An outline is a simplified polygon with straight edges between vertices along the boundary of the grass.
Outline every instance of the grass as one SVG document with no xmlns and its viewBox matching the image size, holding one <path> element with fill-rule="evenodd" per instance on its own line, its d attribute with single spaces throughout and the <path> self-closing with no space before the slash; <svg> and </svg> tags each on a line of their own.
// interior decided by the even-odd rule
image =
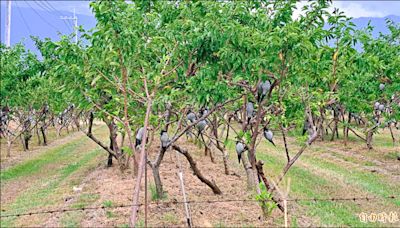
<svg viewBox="0 0 400 228">
<path fill-rule="evenodd" d="M 113 206 L 113 202 L 111 200 L 108 200 L 104 201 L 102 205 L 107 208 L 109 208 Z"/>
<path fill-rule="evenodd" d="M 332 202 L 328 201 L 314 202 L 304 202 L 306 201 L 298 203 L 302 206 L 308 207 L 305 211 L 306 215 L 313 217 L 318 217 L 323 226 L 328 226 L 353 225 L 361 226 L 366 224 L 361 223 L 356 215 L 357 211 L 357 206 L 353 203 Z M 291 193 L 292 197 L 317 198 L 326 198 L 331 196 L 328 193 L 338 191 L 338 186 L 326 179 L 314 174 L 310 171 L 302 167 L 297 166 L 293 166 L 287 176 L 291 178 Z M 268 172 L 279 173 L 284 165 L 283 159 L 279 159 L 271 155 L 263 154 L 258 154 L 257 157 L 262 160 L 266 161 L 265 170 Z"/>
<path fill-rule="evenodd" d="M 82 212 L 78 211 L 72 211 L 66 213 L 61 216 L 60 222 L 63 227 L 77 227 L 80 225 L 80 221 L 83 219 L 84 215 Z M 78 208 L 83 208 L 88 206 L 99 198 L 99 194 L 92 194 L 82 193 L 77 200 L 77 201 L 70 207 L 80 209 Z"/>
<path fill-rule="evenodd" d="M 375 166 L 375 163 L 370 161 L 367 161 L 363 163 L 365 166 Z"/>
<path fill-rule="evenodd" d="M 176 224 L 180 221 L 179 220 L 174 213 L 170 212 L 166 212 L 168 213 L 164 213 L 162 217 L 162 220 L 167 223 L 170 224 Z"/>
<path fill-rule="evenodd" d="M 299 227 L 298 223 L 297 218 L 298 217 L 294 216 L 292 217 L 291 218 L 291 222 L 290 226 L 293 227 Z"/>
<path fill-rule="evenodd" d="M 20 177 L 25 176 L 33 175 L 38 173 L 44 166 L 54 162 L 56 160 L 60 160 L 60 158 L 67 156 L 69 152 L 75 150 L 78 145 L 82 143 L 82 140 L 77 140 L 48 151 L 45 153 L 34 159 L 26 161 L 5 170 L 1 172 L 0 177 L 2 184 L 6 181 L 13 180 Z"/>
<path fill-rule="evenodd" d="M 56 132 L 56 129 L 51 126 L 47 128 L 46 133 L 47 141 L 48 145 L 58 139 Z M 16 140 L 16 141 L 12 143 L 11 150 L 11 155 L 14 156 L 16 152 L 17 153 L 24 153 L 22 143 L 21 145 L 20 140 Z M 5 151 L 6 151 L 7 145 L 7 140 L 4 138 L 0 138 L 0 148 L 4 149 L 4 153 L 2 149 L 1 159 L 7 159 Z M 36 133 L 34 133 L 32 138 L 30 141 L 29 146 L 30 150 L 34 150 L 40 146 L 38 143 Z M 62 137 L 67 134 L 67 133 L 63 131 L 62 134 L 61 138 Z M 43 140 L 41 136 L 41 140 L 43 144 Z"/>
<path fill-rule="evenodd" d="M 80 224 L 79 223 L 81 217 L 83 217 L 82 213 L 77 211 L 72 211 L 64 214 L 60 221 L 61 225 L 64 227 L 79 227 Z"/>
<path fill-rule="evenodd" d="M 359 171 L 355 168 L 349 169 L 345 167 L 342 167 L 333 162 L 312 158 L 307 158 L 311 161 L 313 161 L 315 166 L 324 169 L 331 171 L 335 173 L 335 175 L 343 177 L 346 183 L 354 185 L 361 187 L 363 191 L 369 192 L 375 195 L 385 197 L 393 195 L 400 195 L 400 188 L 399 184 L 390 183 L 390 180 L 386 180 L 382 175 L 375 173 L 370 173 L 363 171 Z M 400 199 L 390 200 L 390 202 L 394 202 L 395 205 L 400 206 Z"/>
<path fill-rule="evenodd" d="M 316 218 L 322 226 L 358 226 L 373 225 L 360 222 L 358 215 L 361 209 L 355 202 L 332 202 L 326 201 L 324 202 L 300 202 L 300 207 L 306 207 L 301 214 Z M 287 175 L 291 178 L 291 193 L 292 197 L 317 198 L 328 198 L 332 192 L 339 192 L 343 190 L 327 177 L 315 174 L 306 167 L 302 167 L 295 163 Z M 382 183 L 377 180 L 372 180 L 377 177 L 372 176 L 368 173 L 357 172 L 345 173 L 344 171 L 348 169 L 337 166 L 333 167 L 328 165 L 319 158 L 310 159 L 308 155 L 303 155 L 300 160 L 307 163 L 310 167 L 332 171 L 332 169 L 339 170 L 354 182 L 358 178 L 367 183 L 364 187 L 365 191 L 371 190 L 374 193 L 379 193 L 378 188 L 382 189 Z M 283 152 L 284 148 L 278 145 L 280 156 L 277 152 L 269 153 L 278 149 L 264 142 L 260 144 L 257 153 L 257 158 L 265 161 L 264 169 L 268 176 L 276 178 L 276 175 L 280 173 L 286 162 Z M 233 143 L 229 143 L 228 148 L 233 154 L 234 148 Z M 314 151 L 323 150 L 310 147 L 308 151 L 312 150 Z M 355 163 L 360 162 L 349 157 L 349 160 Z M 388 192 L 384 190 L 380 194 L 385 194 Z M 372 181 L 372 187 L 367 185 Z M 297 222 L 292 225 L 298 226 Z M 389 190 L 389 187 L 383 189 Z"/>
<path fill-rule="evenodd" d="M 115 217 L 115 214 L 111 211 L 106 211 L 106 216 L 107 218 L 111 218 Z"/>
<path fill-rule="evenodd" d="M 301 157 L 287 174 L 291 179 L 291 187 L 290 196 L 294 198 L 326 198 L 340 196 L 347 196 L 354 192 L 376 196 L 400 195 L 399 184 L 395 183 L 382 174 L 366 171 L 362 166 L 377 166 L 374 162 L 332 151 L 328 148 L 340 148 L 336 143 L 324 142 L 325 143 L 311 146 Z M 80 180 L 76 178 L 77 174 L 86 173 L 92 168 L 97 154 L 103 154 L 100 148 L 87 152 L 87 145 L 79 139 L 44 153 L 29 161 L 24 162 L 8 169 L 1 173 L 1 180 L 6 183 L 20 180 L 19 178 L 40 175 L 40 179 L 35 179 L 29 187 L 10 204 L 6 205 L 6 209 L 15 212 L 22 212 L 43 209 L 51 205 L 63 203 L 63 194 L 72 190 L 72 185 L 79 185 Z M 321 201 L 315 202 L 301 201 L 297 203 L 289 202 L 289 208 L 295 208 L 288 213 L 291 219 L 291 226 L 296 227 L 303 225 L 301 221 L 305 217 L 310 219 L 313 226 L 377 226 L 377 223 L 362 223 L 357 215 L 368 207 L 372 210 L 376 209 L 375 205 L 355 202 L 339 202 Z M 279 145 L 275 147 L 264 141 L 257 148 L 257 158 L 265 161 L 264 170 L 267 177 L 276 179 L 286 163 L 284 148 Z M 85 214 L 79 211 L 75 211 L 62 214 L 60 221 L 62 226 L 73 227 L 79 226 Z M 82 193 L 71 207 L 78 208 L 89 206 L 99 199 L 99 195 L 93 195 Z M 26 225 L 27 221 L 15 218 L 1 220 L 1 226 L 17 226 Z M 169 224 L 179 224 L 179 219 L 174 213 L 169 212 L 162 214 L 161 219 Z M 388 206 L 387 210 L 400 207 L 400 200 L 384 200 L 379 206 Z M 381 140 L 392 140 L 388 137 L 378 137 L 374 138 L 375 147 L 388 144 Z M 154 184 L 150 184 L 151 200 L 160 200 L 156 192 Z M 383 154 L 385 159 L 397 159 L 398 151 Z M 233 141 L 230 141 L 227 146 L 232 155 L 236 155 Z M 112 218 L 120 215 L 107 209 L 105 213 L 107 218 Z M 113 202 L 108 200 L 101 202 L 103 206 L 109 208 L 113 206 Z M 238 171 L 243 168 L 237 164 L 236 156 L 230 156 Z M 274 224 L 283 226 L 283 221 L 281 217 L 274 219 Z M 225 227 L 224 223 L 220 220 L 213 224 L 214 227 Z M 292 142 L 290 146 L 292 153 L 296 152 L 297 145 Z M 376 156 L 376 152 L 363 153 L 363 157 Z M 245 222 L 248 212 L 244 212 L 239 215 Z M 139 219 L 137 227 L 144 227 L 144 221 Z M 335 159 L 330 160 L 322 155 L 329 154 Z M 61 186 L 62 182 L 71 186 L 66 189 Z M 31 218 L 46 219 L 46 215 L 40 216 Z M 363 142 L 352 142 L 351 146 L 360 144 Z M 253 226 L 244 223 L 237 226 Z M 119 227 L 127 227 L 127 224 L 123 224 Z M 286 184 L 282 183 L 282 190 Z M 394 146 L 390 145 L 389 150 Z M 343 160 L 349 162 L 339 162 Z"/>
<path fill-rule="evenodd" d="M 314 168 L 330 172 L 334 176 L 344 180 L 344 183 L 350 185 L 354 188 L 362 190 L 366 194 L 372 194 L 379 197 L 380 196 L 384 197 L 392 195 L 400 195 L 399 184 L 394 183 L 384 175 L 376 173 L 372 173 L 368 171 L 360 169 L 359 166 L 354 167 L 347 164 L 342 163 L 331 160 L 321 159 L 317 154 L 313 153 L 310 156 L 307 152 L 302 156 L 301 160 Z M 347 221 L 342 218 L 346 218 L 346 214 L 342 214 L 336 209 L 331 212 L 341 219 L 343 223 L 336 223 L 338 225 L 346 224 L 347 225 L 354 225 L 351 220 Z M 391 208 L 397 208 L 400 204 L 399 199 L 395 200 L 384 200 L 383 204 L 388 206 L 392 204 Z M 366 161 L 363 165 L 376 166 L 376 164 L 370 161 Z M 310 205 L 307 210 L 318 210 L 318 206 Z M 352 162 L 358 164 L 362 163 L 362 161 L 352 160 L 352 157 L 349 157 Z M 331 191 L 334 192 L 342 192 L 339 188 L 337 191 Z M 368 209 L 372 209 L 374 206 L 370 205 Z M 323 218 L 320 214 L 316 214 L 318 217 Z M 353 213 L 359 211 L 351 209 Z M 332 225 L 336 222 L 332 220 L 333 223 L 328 223 Z M 309 150 L 315 150 L 312 146 Z M 324 212 L 323 208 L 321 208 L 320 212 Z M 359 224 L 359 220 L 355 221 Z"/>
<path fill-rule="evenodd" d="M 380 174 L 367 172 L 364 170 L 360 170 L 356 167 L 352 167 L 350 168 L 340 163 L 336 163 L 330 160 L 322 159 L 314 154 L 310 155 L 306 152 L 301 158 L 301 160 L 306 162 L 314 167 L 322 170 L 326 170 L 332 172 L 336 176 L 344 178 L 346 181 L 346 183 L 362 187 L 362 190 L 378 195 L 382 196 L 395 195 L 400 195 L 400 190 L 394 190 L 396 189 L 400 189 L 398 185 L 390 183 L 392 182 Z M 346 157 L 334 152 L 328 150 L 330 149 L 325 149 L 324 152 L 329 151 L 329 153 L 336 155 L 344 160 L 347 158 L 348 161 L 352 161 L 354 163 L 359 164 L 362 162 L 357 160 L 352 157 Z M 375 166 L 375 162 L 367 161 L 362 164 L 369 166 Z M 319 146 L 312 146 L 308 150 L 316 151 L 320 151 Z M 396 206 L 400 202 L 396 201 Z"/>
<path fill-rule="evenodd" d="M 357 159 L 353 157 L 343 155 L 339 153 L 333 151 L 329 151 L 329 153 L 336 157 L 340 159 L 343 159 L 344 161 L 351 162 L 356 164 L 360 163 L 360 160 Z M 324 152 L 328 152 L 326 151 L 328 150 L 324 149 L 317 147 L 318 151 Z"/>
<path fill-rule="evenodd" d="M 166 193 L 164 193 L 162 197 L 157 193 L 155 184 L 151 183 L 149 186 L 151 194 L 151 200 L 154 201 L 161 200 L 169 198 L 168 197 Z"/>
<path fill-rule="evenodd" d="M 33 209 L 40 210 L 47 206 L 51 205 L 56 204 L 62 200 L 61 196 L 57 197 L 53 197 L 58 195 L 56 191 L 59 185 L 67 178 L 75 172 L 84 167 L 91 160 L 97 155 L 101 153 L 101 149 L 95 149 L 85 154 L 82 158 L 71 156 L 75 158 L 75 161 L 68 165 L 58 170 L 55 170 L 55 174 L 53 178 L 49 181 L 44 180 L 38 183 L 33 185 L 19 196 L 15 200 L 12 204 L 6 206 L 7 210 L 12 211 L 15 213 L 21 213 L 29 211 Z M 15 218 L 11 218 L 2 221 L 2 226 L 6 227 L 10 226 L 14 226 Z M 43 181 L 46 184 L 43 186 Z"/>
<path fill-rule="evenodd" d="M 77 200 L 72 206 L 72 208 L 83 208 L 88 206 L 92 203 L 99 199 L 100 198 L 99 194 L 94 194 L 82 193 Z"/>
<path fill-rule="evenodd" d="M 152 201 L 156 201 L 156 200 L 160 199 L 160 197 L 156 190 L 155 184 L 150 184 L 149 186 L 151 194 L 151 199 Z"/>
<path fill-rule="evenodd" d="M 386 154 L 385 153 L 384 158 L 391 160 L 397 160 L 398 156 L 400 156 L 400 152 L 390 152 Z"/>
<path fill-rule="evenodd" d="M 224 225 L 226 224 L 222 221 L 218 221 L 217 223 L 213 224 L 213 227 L 220 228 L 227 227 L 227 225 Z"/>
<path fill-rule="evenodd" d="M 136 227 L 139 228 L 143 228 L 144 226 L 144 220 L 140 219 L 138 219 L 136 223 Z"/>
<path fill-rule="evenodd" d="M 384 176 L 364 170 L 360 170 L 359 165 L 376 166 L 375 162 L 362 160 L 354 156 L 346 156 L 326 148 L 333 147 L 340 149 L 337 144 L 337 139 L 334 143 L 326 142 L 322 144 L 312 145 L 301 157 L 291 169 L 286 177 L 291 177 L 291 197 L 329 197 L 334 193 L 348 195 L 352 189 L 342 189 L 342 186 L 350 185 L 355 190 L 378 196 L 396 195 L 400 195 L 400 187 Z M 298 214 L 299 216 L 306 215 L 318 220 L 312 225 L 329 226 L 355 226 L 378 225 L 371 223 L 361 223 L 357 214 L 367 207 L 360 207 L 360 205 L 353 202 L 320 202 L 312 203 L 300 202 L 302 212 Z M 257 158 L 265 161 L 264 169 L 268 177 L 276 178 L 282 170 L 286 162 L 284 152 L 284 148 L 279 141 L 275 148 L 263 140 L 257 149 Z M 382 146 L 381 150 L 391 150 L 393 146 L 390 135 L 376 135 L 374 138 L 374 146 L 377 148 Z M 295 142 L 289 144 L 291 151 L 292 158 L 302 140 L 297 140 L 299 135 L 291 133 L 291 136 L 297 136 Z M 364 143 L 354 136 L 349 136 L 349 146 L 364 146 Z M 325 152 L 341 159 L 351 163 L 341 163 L 336 160 L 328 160 L 322 156 Z M 231 155 L 235 155 L 234 143 L 231 139 L 227 147 L 231 153 Z M 366 151 L 369 153 L 363 153 L 364 157 L 368 157 L 375 158 L 377 151 Z M 387 200 L 384 205 L 398 206 L 399 201 Z M 336 180 L 324 174 L 329 173 L 342 179 Z M 388 155 L 392 159 L 398 156 L 392 152 Z M 275 137 L 280 141 L 282 137 L 278 133 Z M 337 180 L 342 183 L 337 185 Z M 344 184 L 341 180 L 345 180 Z"/>
</svg>

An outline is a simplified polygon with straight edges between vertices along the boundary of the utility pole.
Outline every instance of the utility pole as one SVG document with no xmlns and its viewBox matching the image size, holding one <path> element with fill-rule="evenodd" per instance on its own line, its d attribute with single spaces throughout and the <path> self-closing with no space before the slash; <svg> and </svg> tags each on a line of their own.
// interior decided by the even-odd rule
<svg viewBox="0 0 400 228">
<path fill-rule="evenodd" d="M 77 45 L 78 41 L 78 19 L 76 15 L 75 9 L 74 7 L 73 17 L 61 16 L 60 19 L 65 20 L 73 20 L 74 22 L 75 38 L 75 42 Z"/>
<path fill-rule="evenodd" d="M 5 43 L 6 47 L 10 47 L 11 28 L 11 0 L 7 0 L 6 5 L 6 12 L 5 29 Z"/>
</svg>

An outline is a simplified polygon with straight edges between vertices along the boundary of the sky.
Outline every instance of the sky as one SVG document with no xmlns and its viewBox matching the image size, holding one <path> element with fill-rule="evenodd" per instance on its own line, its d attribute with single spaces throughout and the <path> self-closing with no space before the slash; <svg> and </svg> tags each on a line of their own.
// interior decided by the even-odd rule
<svg viewBox="0 0 400 228">
<path fill-rule="evenodd" d="M 50 9 L 56 11 L 54 10 L 63 11 L 67 11 L 72 13 L 75 9 L 77 14 L 89 15 L 92 16 L 91 10 L 89 6 L 90 1 L 79 1 L 71 0 L 67 1 L 37 0 L 28 0 L 30 1 L 22 0 L 12 0 L 12 5 L 15 5 L 21 7 L 33 8 L 41 10 L 45 9 L 46 10 Z M 1 6 L 2 8 L 6 6 L 6 0 L 0 0 L 1 2 Z"/>
<path fill-rule="evenodd" d="M 389 15 L 393 15 L 400 16 L 400 1 L 344 1 L 346 0 L 336 1 L 334 0 L 331 8 L 332 12 L 334 8 L 338 8 L 346 14 L 344 15 L 355 18 L 366 17 L 384 17 Z M 302 7 L 307 4 L 307 1 L 302 1 L 297 4 L 298 11 L 295 11 L 294 18 L 298 16 Z"/>
<path fill-rule="evenodd" d="M 363 17 L 382 17 L 390 15 L 395 15 L 400 16 L 400 1 L 334 1 L 333 5 L 338 8 L 345 12 L 346 15 L 352 17 L 356 18 Z"/>
<path fill-rule="evenodd" d="M 22 41 L 29 49 L 35 50 L 36 46 L 30 37 L 32 35 L 43 39 L 47 37 L 55 40 L 59 39 L 60 35 L 71 34 L 74 28 L 72 20 L 61 20 L 60 16 L 67 16 L 71 17 L 75 8 L 78 18 L 78 24 L 83 26 L 86 30 L 95 27 L 96 21 L 89 6 L 90 1 L 81 1 L 71 0 L 67 1 L 43 0 L 32 0 L 28 1 L 20 0 L 11 0 L 12 4 L 11 41 L 11 45 Z M 387 29 L 383 18 L 390 15 L 399 16 L 394 21 L 400 21 L 400 1 L 343 1 L 333 1 L 330 11 L 332 12 L 335 7 L 340 9 L 348 16 L 355 18 L 360 18 L 353 21 L 360 28 L 365 27 L 371 18 L 373 24 L 376 28 L 375 36 L 381 32 L 386 33 Z M 1 4 L 0 31 L 0 42 L 4 42 L 5 34 L 4 26 L 5 22 L 6 0 L 0 0 Z M 297 10 L 292 18 L 297 18 L 301 11 L 302 6 L 309 3 L 302 1 L 297 4 Z M 365 20 L 359 17 L 369 17 Z"/>
<path fill-rule="evenodd" d="M 333 1 L 333 6 L 342 10 L 348 16 L 356 18 L 361 17 L 382 17 L 390 15 L 395 15 L 400 16 L 400 1 L 348 1 L 342 0 L 340 1 Z M 92 15 L 91 11 L 89 7 L 89 1 L 77 1 L 73 0 L 67 1 L 45 1 L 41 0 L 33 1 L 23 1 L 19 0 L 17 1 L 13 1 L 13 3 L 21 7 L 33 7 L 39 9 L 42 7 L 46 8 L 50 5 L 55 9 L 61 11 L 67 11 L 72 13 L 75 7 L 77 14 Z M 5 7 L 5 0 L 1 0 L 1 7 Z M 303 1 L 298 4 L 300 6 L 304 5 L 307 1 Z"/>
</svg>

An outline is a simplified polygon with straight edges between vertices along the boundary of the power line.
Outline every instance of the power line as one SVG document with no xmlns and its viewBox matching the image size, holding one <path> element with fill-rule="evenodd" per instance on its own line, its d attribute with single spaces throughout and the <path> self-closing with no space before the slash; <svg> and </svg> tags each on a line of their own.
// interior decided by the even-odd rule
<svg viewBox="0 0 400 228">
<path fill-rule="evenodd" d="M 37 12 L 35 8 L 34 8 L 30 5 L 29 1 L 25 1 L 29 6 L 36 14 L 37 15 L 48 25 L 55 29 L 57 32 L 58 30 L 58 28 L 57 28 L 53 25 L 50 23 L 45 19 Z"/>
<path fill-rule="evenodd" d="M 75 9 L 74 7 L 73 16 L 74 17 L 61 16 L 60 19 L 65 20 L 73 20 L 74 22 L 75 38 L 75 44 L 79 43 L 78 42 L 78 17 L 76 15 Z"/>
<path fill-rule="evenodd" d="M 22 19 L 24 24 L 28 30 L 31 35 L 33 34 L 24 17 L 17 3 L 17 1 L 15 1 L 15 3 L 17 7 L 16 7 L 18 12 Z"/>
<path fill-rule="evenodd" d="M 67 28 L 70 33 L 73 33 L 73 29 L 70 28 L 74 26 L 67 20 L 62 20 L 64 24 Z"/>
<path fill-rule="evenodd" d="M 46 11 L 51 11 L 51 9 L 49 9 L 46 5 L 42 5 L 42 2 L 40 1 L 35 0 L 34 2 L 43 10 Z"/>
<path fill-rule="evenodd" d="M 44 1 L 34 1 L 41 9 L 50 13 L 58 17 L 61 16 L 60 12 L 50 5 L 51 6 L 44 4 L 48 2 Z M 63 21 L 65 26 L 71 34 L 73 32 L 69 25 L 64 21 Z M 58 13 L 60 14 L 57 14 Z"/>
<path fill-rule="evenodd" d="M 70 28 L 74 26 L 70 26 L 72 25 L 64 20 L 62 20 L 64 24 L 67 28 L 70 33 L 71 33 L 74 31 Z"/>
<path fill-rule="evenodd" d="M 14 217 L 27 216 L 41 214 L 66 213 L 64 212 L 78 211 L 95 210 L 104 209 L 108 209 L 125 208 L 135 206 L 142 206 L 145 204 L 142 203 L 138 204 L 124 204 L 106 207 L 106 206 L 91 207 L 71 208 L 59 208 L 50 210 L 42 211 L 29 212 L 25 213 L 20 213 L 1 215 L 0 218 L 7 217 Z M 387 196 L 385 197 L 364 197 L 342 198 L 297 198 L 287 199 L 287 201 L 292 201 L 296 202 L 305 201 L 311 202 L 310 201 L 316 202 L 323 201 L 333 201 L 331 202 L 340 201 L 368 201 L 388 199 L 398 199 L 394 196 Z M 183 204 L 187 203 L 196 204 L 200 204 L 204 203 L 208 204 L 224 202 L 274 202 L 271 200 L 266 200 L 244 199 L 227 199 L 225 200 L 214 200 L 192 201 L 171 201 L 151 202 L 150 204 L 154 205 L 165 204 Z M 278 202 L 282 202 L 284 200 L 277 200 Z"/>
<path fill-rule="evenodd" d="M 43 2 L 44 5 L 48 4 L 46 5 L 50 6 L 48 7 L 54 11 L 56 11 L 58 14 L 58 16 L 62 16 L 63 14 L 58 10 L 54 7 L 53 7 L 49 1 L 45 0 Z"/>
<path fill-rule="evenodd" d="M 70 29 L 71 27 L 74 28 L 74 24 L 70 21 L 72 20 L 64 20 L 62 21 L 66 21 L 66 23 L 69 27 Z M 72 31 L 72 30 L 71 29 L 71 31 Z"/>
</svg>

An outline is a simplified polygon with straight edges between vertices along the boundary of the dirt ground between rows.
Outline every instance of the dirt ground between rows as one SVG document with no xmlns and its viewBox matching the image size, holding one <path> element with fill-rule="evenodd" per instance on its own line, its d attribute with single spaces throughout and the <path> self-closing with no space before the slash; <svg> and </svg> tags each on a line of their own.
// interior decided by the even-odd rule
<svg viewBox="0 0 400 228">
<path fill-rule="evenodd" d="M 224 194 L 220 196 L 213 194 L 210 188 L 193 175 L 189 165 L 184 156 L 178 155 L 172 150 L 167 151 L 160 169 L 164 189 L 168 197 L 158 203 L 151 201 L 151 192 L 148 190 L 148 197 L 151 202 L 148 208 L 148 225 L 157 227 L 186 226 L 184 205 L 180 203 L 175 204 L 166 202 L 182 202 L 183 198 L 177 173 L 179 169 L 177 159 L 181 161 L 184 176 L 185 188 L 188 200 L 193 201 L 211 201 L 241 199 L 253 199 L 250 192 L 246 190 L 245 173 L 240 169 L 236 170 L 235 166 L 231 165 L 240 176 L 224 174 L 221 156 L 217 155 L 216 163 L 211 163 L 209 157 L 205 157 L 203 151 L 192 144 L 180 142 L 182 146 L 190 151 L 203 175 L 215 182 Z M 275 224 L 271 217 L 282 217 L 281 213 L 276 210 L 270 218 L 264 220 L 259 205 L 255 202 L 220 202 L 216 203 L 191 203 L 190 206 L 193 225 L 198 227 L 211 226 L 266 226 Z M 79 194 L 95 194 L 100 196 L 91 206 L 101 206 L 106 202 L 112 202 L 112 205 L 125 205 L 131 203 L 134 184 L 131 171 L 126 171 L 122 174 L 117 165 L 107 169 L 103 164 L 85 178 L 82 192 Z M 83 216 L 80 225 L 90 227 L 109 226 L 123 226 L 129 223 L 130 208 L 110 209 L 82 212 Z M 45 226 L 60 226 L 61 215 L 57 218 L 49 219 Z M 147 168 L 149 188 L 154 183 L 150 167 Z M 139 222 L 144 223 L 144 208 L 141 206 Z M 155 145 L 149 151 L 152 158 L 158 150 Z M 142 184 L 141 198 L 144 199 L 144 184 Z M 75 199 L 80 197 L 76 194 Z"/>
<path fill-rule="evenodd" d="M 167 198 L 159 201 L 151 201 L 151 190 L 153 181 L 150 166 L 147 170 L 148 176 L 148 198 L 150 202 L 148 209 L 148 226 L 167 227 L 178 227 L 186 226 L 184 206 L 180 203 L 166 203 L 170 202 L 182 202 L 183 198 L 177 173 L 179 169 L 178 165 L 180 160 L 184 175 L 185 188 L 188 200 L 193 201 L 212 201 L 238 199 L 254 199 L 251 191 L 246 190 L 246 178 L 242 167 L 238 165 L 236 158 L 230 158 L 230 169 L 239 175 L 224 175 L 221 154 L 214 150 L 216 162 L 211 164 L 209 157 L 205 157 L 202 149 L 182 139 L 178 144 L 188 150 L 195 159 L 202 174 L 207 178 L 215 182 L 224 194 L 219 196 L 213 194 L 211 189 L 194 176 L 185 157 L 171 150 L 167 151 L 161 166 L 160 172 Z M 115 161 L 114 167 L 106 168 L 104 159 L 95 161 L 97 166 L 89 172 L 85 173 L 78 185 L 82 190 L 69 195 L 65 199 L 60 194 L 60 204 L 50 206 L 56 208 L 70 208 L 79 203 L 83 197 L 94 196 L 87 207 L 95 207 L 107 205 L 124 205 L 131 204 L 135 180 L 130 169 L 122 173 Z M 193 225 L 197 227 L 206 227 L 215 226 L 219 227 L 244 226 L 259 227 L 283 225 L 283 214 L 277 209 L 273 211 L 272 215 L 264 219 L 259 205 L 255 202 L 219 202 L 215 203 L 191 203 L 190 206 Z M 21 223 L 30 225 L 52 227 L 67 226 L 72 224 L 87 227 L 105 227 L 128 226 L 131 210 L 130 206 L 122 208 L 111 208 L 73 212 L 49 214 L 19 218 L 21 219 L 30 219 Z M 301 216 L 302 206 L 293 204 L 288 207 L 292 211 L 300 211 L 296 213 L 298 226 L 312 226 L 312 224 L 321 224 L 313 217 Z M 79 133 L 74 133 L 53 142 L 46 149 L 50 149 L 81 138 L 83 135 Z M 42 151 L 35 148 L 31 155 L 21 155 L 4 162 L 8 167 L 25 160 L 31 159 Z M 25 180 L 25 184 L 20 182 L 13 183 L 6 188 L 24 189 L 30 185 Z M 149 149 L 150 157 L 154 158 L 158 151 L 158 140 Z M 140 207 L 139 224 L 144 225 L 144 208 Z M 349 156 L 355 151 L 341 150 L 339 145 L 335 151 Z M 141 195 L 141 203 L 143 203 L 144 193 L 144 184 L 142 184 Z M 317 146 L 325 146 L 325 143 L 318 143 Z M 330 176 L 330 174 L 322 172 L 323 176 Z M 348 188 L 348 184 L 342 184 L 343 187 Z M 72 219 L 76 223 L 67 223 Z M 298 165 L 306 166 L 300 161 Z M 373 162 L 381 164 L 381 160 Z M 338 183 L 343 181 L 337 180 L 331 176 Z M 313 170 L 311 166 L 306 168 Z"/>
</svg>

